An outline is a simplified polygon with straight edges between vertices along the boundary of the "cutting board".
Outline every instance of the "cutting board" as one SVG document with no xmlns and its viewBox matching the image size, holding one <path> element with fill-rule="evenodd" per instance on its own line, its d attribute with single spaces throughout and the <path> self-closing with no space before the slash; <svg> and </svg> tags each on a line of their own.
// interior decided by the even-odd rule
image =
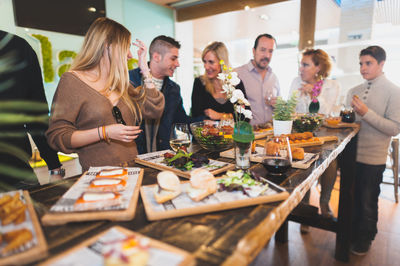
<svg viewBox="0 0 400 266">
<path fill-rule="evenodd" d="M 307 169 L 313 162 L 319 158 L 319 154 L 309 153 L 305 153 L 304 155 L 304 159 L 302 160 L 293 160 L 292 165 L 293 168 L 303 169 Z M 263 161 L 264 157 L 264 147 L 258 147 L 260 146 L 256 147 L 254 152 L 250 156 L 250 161 L 255 162 L 261 163 Z M 231 149 L 220 153 L 221 158 L 222 157 L 229 158 L 234 158 L 234 149 Z"/>
<path fill-rule="evenodd" d="M 217 192 L 209 196 L 198 202 L 194 201 L 185 193 L 190 186 L 190 181 L 186 181 L 181 183 L 182 193 L 175 198 L 162 204 L 156 203 L 154 196 L 154 191 L 158 189 L 158 184 L 143 186 L 141 188 L 141 197 L 144 205 L 147 218 L 151 221 L 200 214 L 218 211 L 238 208 L 283 200 L 287 198 L 289 194 L 286 190 L 270 182 L 267 191 L 262 195 L 255 197 L 251 197 L 245 194 L 241 191 L 227 191 Z"/>
<path fill-rule="evenodd" d="M 339 122 L 339 123 L 335 125 L 333 124 L 329 124 L 325 122 L 324 122 L 323 126 L 328 128 L 332 128 L 336 129 L 341 128 L 352 128 L 359 127 L 359 124 L 355 123 L 351 123 Z"/>
<path fill-rule="evenodd" d="M 103 256 L 101 254 L 101 248 L 104 242 L 109 242 L 113 240 L 123 239 L 130 236 L 134 236 L 140 239 L 144 238 L 149 241 L 149 253 L 150 257 L 147 265 L 151 266 L 160 265 L 170 265 L 177 266 L 194 265 L 194 259 L 192 255 L 183 250 L 170 245 L 148 237 L 119 226 L 114 226 L 106 231 L 86 240 L 74 247 L 42 263 L 41 265 L 90 265 L 101 266 L 105 265 Z"/>
<path fill-rule="evenodd" d="M 17 251 L 8 256 L 4 257 L 0 257 L 0 265 L 18 265 L 27 264 L 43 258 L 47 256 L 47 244 L 45 239 L 40 225 L 30 197 L 28 192 L 20 190 L 19 193 L 23 192 L 22 193 L 27 209 L 25 210 L 26 214 L 26 218 L 25 222 L 15 226 L 12 224 L 4 226 L 1 226 L 1 232 L 3 233 L 11 231 L 18 229 L 27 228 L 31 230 L 33 235 L 33 239 L 27 243 L 35 241 L 37 242 L 27 249 L 23 248 L 20 252 Z M 7 194 L 15 193 L 14 190 L 13 192 L 1 193 L 0 196 L 1 197 Z M 2 248 L 5 247 L 4 240 L 3 241 Z"/>
<path fill-rule="evenodd" d="M 65 224 L 69 222 L 78 222 L 96 220 L 126 221 L 134 219 L 139 194 L 139 190 L 142 182 L 144 170 L 140 168 L 128 168 L 128 178 L 135 180 L 129 182 L 124 192 L 119 193 L 128 193 L 121 196 L 123 200 L 121 204 L 127 207 L 122 208 L 118 205 L 100 209 L 92 210 L 81 210 L 77 211 L 74 207 L 79 195 L 84 192 L 85 188 L 89 186 L 91 180 L 95 178 L 96 174 L 102 167 L 98 167 L 96 168 L 91 168 L 80 177 L 75 183 L 42 218 L 43 225 L 56 225 Z"/>
<path fill-rule="evenodd" d="M 322 145 L 326 142 L 333 141 L 338 141 L 338 137 L 336 136 L 321 136 L 323 137 L 318 137 L 319 140 L 317 141 L 306 142 L 290 143 L 291 147 L 305 147 Z M 264 147 L 265 145 L 266 140 L 256 140 L 256 144 L 260 146 Z"/>
<path fill-rule="evenodd" d="M 183 170 L 177 168 L 172 166 L 168 166 L 164 161 L 164 153 L 175 153 L 171 150 L 163 150 L 165 151 L 160 151 L 149 153 L 138 155 L 134 162 L 153 168 L 163 171 L 166 170 L 171 171 L 175 173 L 179 176 L 186 178 L 190 178 L 190 174 L 191 170 Z M 220 173 L 226 172 L 228 170 L 235 168 L 235 165 L 230 163 L 214 160 L 210 159 L 210 163 L 201 167 L 209 171 L 213 174 L 216 175 Z M 197 168 L 192 168 L 192 170 L 195 169 Z"/>
<path fill-rule="evenodd" d="M 269 128 L 271 129 L 266 129 L 259 131 L 254 131 L 255 139 L 259 139 L 266 138 L 268 136 L 273 135 L 273 128 Z"/>
</svg>

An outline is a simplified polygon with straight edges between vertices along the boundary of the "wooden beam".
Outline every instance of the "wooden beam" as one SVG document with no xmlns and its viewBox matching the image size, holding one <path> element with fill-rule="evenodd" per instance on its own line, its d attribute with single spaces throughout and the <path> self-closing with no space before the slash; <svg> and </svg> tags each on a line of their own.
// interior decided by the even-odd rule
<svg viewBox="0 0 400 266">
<path fill-rule="evenodd" d="M 314 47 L 314 43 L 315 39 L 314 38 L 316 19 L 316 8 L 317 0 L 301 0 L 300 20 L 299 25 L 299 47 L 298 47 L 300 51 L 306 48 L 310 47 Z"/>
<path fill-rule="evenodd" d="M 232 11 L 243 10 L 247 5 L 251 8 L 281 2 L 288 0 L 215 0 L 213 1 L 207 2 L 183 8 L 176 8 L 176 21 L 180 22 L 199 18 L 218 14 Z"/>
</svg>

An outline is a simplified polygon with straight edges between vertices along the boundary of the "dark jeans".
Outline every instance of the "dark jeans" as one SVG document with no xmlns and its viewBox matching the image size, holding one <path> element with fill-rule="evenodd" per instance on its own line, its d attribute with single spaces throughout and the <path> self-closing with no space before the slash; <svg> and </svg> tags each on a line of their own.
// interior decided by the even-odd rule
<svg viewBox="0 0 400 266">
<path fill-rule="evenodd" d="M 356 162 L 356 173 L 354 195 L 354 212 L 353 229 L 355 240 L 374 240 L 375 236 L 377 233 L 378 209 L 378 200 L 380 192 L 380 185 L 382 181 L 384 171 L 386 166 L 384 165 L 370 165 Z"/>
</svg>

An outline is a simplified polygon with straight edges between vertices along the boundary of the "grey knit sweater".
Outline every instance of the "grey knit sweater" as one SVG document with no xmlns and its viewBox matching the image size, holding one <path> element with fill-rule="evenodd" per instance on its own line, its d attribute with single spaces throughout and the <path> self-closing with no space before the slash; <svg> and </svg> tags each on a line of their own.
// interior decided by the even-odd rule
<svg viewBox="0 0 400 266">
<path fill-rule="evenodd" d="M 373 80 L 367 81 L 351 89 L 347 96 L 347 105 L 350 106 L 353 95 L 358 95 L 361 100 L 368 106 L 368 111 L 363 117 L 356 115 L 356 121 L 361 122 L 361 126 L 359 134 L 357 153 L 357 162 L 373 165 L 381 165 L 386 163 L 388 148 L 392 136 L 397 136 L 400 132 L 400 88 L 391 82 L 383 74 Z"/>
</svg>

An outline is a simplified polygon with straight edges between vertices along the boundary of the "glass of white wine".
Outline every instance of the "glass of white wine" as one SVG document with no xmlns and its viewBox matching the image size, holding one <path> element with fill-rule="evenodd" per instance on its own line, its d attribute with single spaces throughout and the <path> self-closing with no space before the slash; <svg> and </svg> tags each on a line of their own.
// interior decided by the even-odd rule
<svg viewBox="0 0 400 266">
<path fill-rule="evenodd" d="M 186 151 L 188 149 L 191 143 L 191 140 L 188 125 L 183 123 L 177 123 L 175 124 L 174 124 L 171 130 L 170 139 L 170 145 L 172 149 L 176 152 L 182 147 L 186 147 Z"/>
</svg>

